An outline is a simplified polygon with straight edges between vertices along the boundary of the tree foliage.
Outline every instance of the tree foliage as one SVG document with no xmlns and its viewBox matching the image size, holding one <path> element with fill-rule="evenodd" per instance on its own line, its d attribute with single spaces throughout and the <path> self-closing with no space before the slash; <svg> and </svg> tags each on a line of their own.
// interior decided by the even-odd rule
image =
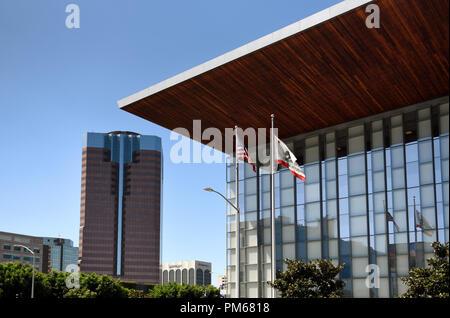
<svg viewBox="0 0 450 318">
<path fill-rule="evenodd" d="M 34 294 L 35 298 L 62 298 L 66 297 L 75 298 L 124 298 L 128 297 L 129 291 L 121 285 L 119 280 L 110 277 L 106 275 L 90 274 L 80 273 L 80 288 L 73 288 L 71 289 L 66 286 L 66 280 L 70 273 L 54 271 L 46 274 L 34 271 Z M 0 298 L 29 298 L 31 295 L 32 267 L 24 264 L 10 262 L 5 264 L 0 264 Z"/>
<path fill-rule="evenodd" d="M 401 296 L 403 298 L 449 298 L 449 283 L 450 285 L 449 276 L 449 243 L 442 244 L 438 242 L 434 242 L 432 246 L 434 249 L 434 257 L 427 260 L 429 267 L 425 268 L 412 268 L 409 272 L 409 276 L 400 278 L 408 287 L 408 291 Z"/>
<path fill-rule="evenodd" d="M 166 285 L 156 285 L 150 293 L 150 297 L 155 298 L 184 298 L 188 299 L 199 298 L 218 298 L 220 293 L 219 289 L 212 286 L 202 286 L 182 284 L 170 283 Z"/>
<path fill-rule="evenodd" d="M 212 286 L 180 285 L 172 283 L 165 286 L 149 284 L 143 284 L 139 285 L 133 282 L 124 282 L 106 275 L 90 274 L 80 273 L 79 280 L 80 288 L 68 288 L 66 284 L 66 280 L 71 273 L 53 271 L 46 275 L 35 270 L 34 293 L 35 298 L 219 298 L 219 289 Z M 5 264 L 0 264 L 0 298 L 29 298 L 31 294 L 32 267 L 24 264 L 10 262 Z"/>
<path fill-rule="evenodd" d="M 344 265 L 335 266 L 330 260 L 317 260 L 306 263 L 300 260 L 283 259 L 287 266 L 287 270 L 283 272 L 278 272 L 277 278 L 273 283 L 268 281 L 268 284 L 276 288 L 280 293 L 282 298 L 335 298 L 342 297 L 344 282 L 337 277 L 344 267 Z"/>
<path fill-rule="evenodd" d="M 50 273 L 46 275 L 46 286 L 47 292 L 45 296 L 45 297 L 52 298 L 62 298 L 69 292 L 69 288 L 66 285 L 66 279 L 69 275 L 71 273 L 56 271 L 52 270 Z M 43 296 L 40 293 L 39 296 Z"/>
<path fill-rule="evenodd" d="M 32 275 L 32 267 L 25 265 L 25 266 L 18 263 L 9 263 L 5 264 L 0 264 L 0 291 L 1 289 L 0 298 L 27 298 L 31 297 Z M 34 272 L 34 295 L 47 295 L 48 292 L 45 280 L 45 275 L 36 271 Z"/>
<path fill-rule="evenodd" d="M 97 298 L 97 293 L 90 290 L 84 287 L 80 288 L 73 288 L 68 291 L 63 297 L 66 298 Z"/>
<path fill-rule="evenodd" d="M 90 274 L 85 274 L 81 273 L 80 280 L 80 288 L 86 287 L 85 288 L 90 291 L 95 292 L 96 298 L 128 298 L 128 290 L 121 285 L 119 280 L 106 275 Z"/>
<path fill-rule="evenodd" d="M 128 298 L 150 298 L 150 294 L 146 293 L 142 290 L 130 289 L 128 291 Z"/>
</svg>

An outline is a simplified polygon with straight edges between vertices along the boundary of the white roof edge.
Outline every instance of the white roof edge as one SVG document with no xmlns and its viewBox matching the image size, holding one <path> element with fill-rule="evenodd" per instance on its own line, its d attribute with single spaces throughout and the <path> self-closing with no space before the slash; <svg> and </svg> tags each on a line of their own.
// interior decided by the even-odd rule
<svg viewBox="0 0 450 318">
<path fill-rule="evenodd" d="M 345 0 L 339 3 L 314 14 L 271 33 L 208 61 L 185 71 L 118 101 L 118 106 L 121 108 L 175 85 L 220 66 L 279 41 L 326 21 L 352 10 L 374 0 Z"/>
</svg>

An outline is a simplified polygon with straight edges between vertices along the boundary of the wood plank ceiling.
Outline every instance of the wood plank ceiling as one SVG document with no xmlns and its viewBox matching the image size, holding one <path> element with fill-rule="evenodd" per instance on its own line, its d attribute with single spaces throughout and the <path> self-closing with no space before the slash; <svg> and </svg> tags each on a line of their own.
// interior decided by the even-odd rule
<svg viewBox="0 0 450 318">
<path fill-rule="evenodd" d="M 192 133 L 192 119 L 202 119 L 202 128 L 217 127 L 222 131 L 237 124 L 244 129 L 248 127 L 270 127 L 270 114 L 274 113 L 280 137 L 285 138 L 443 96 L 449 95 L 449 0 L 379 0 L 381 28 L 368 29 L 365 25 L 367 14 L 363 6 L 192 78 L 126 106 L 122 109 L 169 129 L 184 127 Z"/>
</svg>

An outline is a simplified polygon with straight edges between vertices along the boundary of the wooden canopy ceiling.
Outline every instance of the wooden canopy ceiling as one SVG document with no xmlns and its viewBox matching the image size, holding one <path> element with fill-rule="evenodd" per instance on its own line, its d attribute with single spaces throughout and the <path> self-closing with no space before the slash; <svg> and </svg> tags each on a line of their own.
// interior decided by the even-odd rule
<svg viewBox="0 0 450 318">
<path fill-rule="evenodd" d="M 368 29 L 365 24 L 368 14 L 364 5 L 205 72 L 125 105 L 121 105 L 122 109 L 169 129 L 183 127 L 192 132 L 192 119 L 202 119 L 202 128 L 217 127 L 222 131 L 237 124 L 242 128 L 270 127 L 270 114 L 274 114 L 280 137 L 285 138 L 443 96 L 449 95 L 449 0 L 380 0 L 375 2 L 380 7 L 380 28 Z"/>
</svg>

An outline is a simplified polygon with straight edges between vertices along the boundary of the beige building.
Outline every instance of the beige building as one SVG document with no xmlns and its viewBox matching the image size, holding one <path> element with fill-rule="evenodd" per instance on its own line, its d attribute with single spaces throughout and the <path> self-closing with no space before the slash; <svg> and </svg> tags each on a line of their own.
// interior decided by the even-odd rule
<svg viewBox="0 0 450 318">
<path fill-rule="evenodd" d="M 35 269 L 46 274 L 50 269 L 50 251 L 49 246 L 43 244 L 43 238 L 12 233 L 0 232 L 0 255 L 2 263 L 15 262 L 23 264 L 27 264 L 31 266 L 33 262 L 33 254 L 21 246 L 25 246 L 34 252 Z"/>
<path fill-rule="evenodd" d="M 219 276 L 218 277 L 218 288 L 220 289 L 220 293 L 223 297 L 224 296 L 227 294 L 227 290 L 228 280 L 226 275 L 221 275 Z"/>
<path fill-rule="evenodd" d="M 170 282 L 174 282 L 178 284 L 186 284 L 193 285 L 206 286 L 211 285 L 211 279 L 212 265 L 210 262 L 206 262 L 194 260 L 189 261 L 183 261 L 168 263 L 162 263 L 162 284 L 166 285 Z"/>
</svg>

